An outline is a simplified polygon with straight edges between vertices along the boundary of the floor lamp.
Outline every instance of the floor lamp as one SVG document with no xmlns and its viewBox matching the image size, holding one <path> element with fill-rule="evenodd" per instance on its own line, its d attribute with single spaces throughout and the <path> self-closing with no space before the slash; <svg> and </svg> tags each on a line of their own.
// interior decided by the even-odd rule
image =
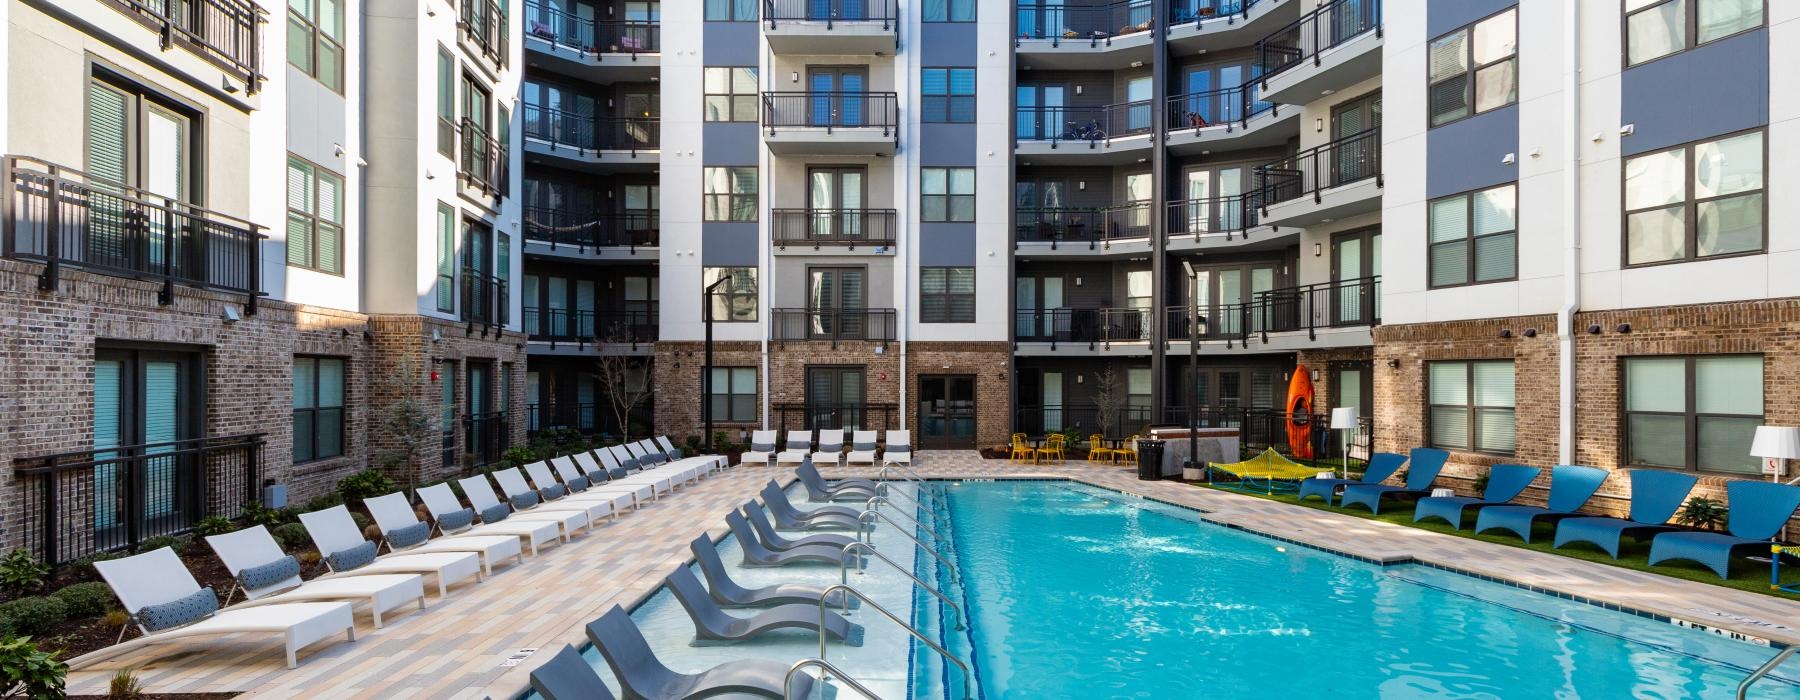
<svg viewBox="0 0 1800 700">
<path fill-rule="evenodd" d="M 1347 478 L 1350 442 L 1352 433 L 1359 428 L 1359 410 L 1353 406 L 1332 408 L 1330 429 L 1340 431 L 1343 448 L 1340 461 L 1341 467 L 1341 478 Z"/>
</svg>

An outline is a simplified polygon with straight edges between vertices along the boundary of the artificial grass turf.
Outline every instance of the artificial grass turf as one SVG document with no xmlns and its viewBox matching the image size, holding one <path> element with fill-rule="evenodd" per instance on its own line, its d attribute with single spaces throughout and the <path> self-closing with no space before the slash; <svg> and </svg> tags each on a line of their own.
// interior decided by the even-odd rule
<svg viewBox="0 0 1800 700">
<path fill-rule="evenodd" d="M 1531 543 L 1527 544 L 1509 532 L 1495 530 L 1481 535 L 1472 533 L 1477 509 L 1464 510 L 1464 529 L 1458 530 L 1438 519 L 1414 523 L 1411 502 L 1386 501 L 1383 505 L 1383 512 L 1375 516 L 1362 508 L 1342 509 L 1326 505 L 1316 498 L 1301 502 L 1292 494 L 1268 494 L 1242 490 L 1228 486 L 1199 483 L 1198 487 L 1348 515 L 1470 539 L 1527 549 L 1629 569 L 1800 601 L 1800 595 L 1779 591 L 1770 587 L 1770 571 L 1768 563 L 1739 558 L 1733 561 L 1730 579 L 1721 580 L 1712 570 L 1689 561 L 1672 561 L 1654 566 L 1647 564 L 1650 540 L 1639 541 L 1627 536 L 1622 542 L 1619 559 L 1615 560 L 1602 550 L 1585 543 L 1576 543 L 1560 548 L 1553 547 L 1555 527 L 1553 522 L 1539 522 L 1534 525 Z M 1791 560 L 1783 562 L 1782 585 L 1800 584 L 1800 563 L 1789 566 Z"/>
</svg>

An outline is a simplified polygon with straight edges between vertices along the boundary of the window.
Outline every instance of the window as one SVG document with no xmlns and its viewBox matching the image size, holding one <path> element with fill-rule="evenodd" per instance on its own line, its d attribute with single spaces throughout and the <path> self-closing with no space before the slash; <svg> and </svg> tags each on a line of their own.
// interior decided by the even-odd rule
<svg viewBox="0 0 1800 700">
<path fill-rule="evenodd" d="M 757 0 L 705 0 L 705 13 L 704 20 L 709 21 L 756 21 L 758 17 Z"/>
<path fill-rule="evenodd" d="M 711 404 L 712 420 L 722 422 L 749 423 L 757 420 L 757 380 L 756 369 L 752 367 L 714 367 L 712 371 L 709 400 Z"/>
<path fill-rule="evenodd" d="M 1766 154 L 1761 130 L 1627 158 L 1624 162 L 1625 265 L 1632 266 L 1762 251 L 1765 235 L 1764 173 Z"/>
<path fill-rule="evenodd" d="M 758 91 L 756 67 L 706 67 L 704 75 L 704 120 L 710 122 L 754 122 L 758 120 Z"/>
<path fill-rule="evenodd" d="M 437 273 L 435 293 L 437 310 L 453 314 L 455 308 L 455 233 L 456 211 L 450 206 L 440 202 L 437 209 Z"/>
<path fill-rule="evenodd" d="M 294 357 L 292 400 L 293 408 L 293 462 L 298 463 L 343 455 L 344 426 L 345 360 L 336 358 L 308 357 Z"/>
<path fill-rule="evenodd" d="M 1516 279 L 1516 185 L 1508 184 L 1489 189 L 1449 196 L 1432 201 L 1429 206 L 1429 271 L 1430 287 L 1438 288 Z"/>
<path fill-rule="evenodd" d="M 1765 21 L 1763 0 L 1625 0 L 1626 65 L 1631 66 L 1695 47 L 1763 25 Z"/>
<path fill-rule="evenodd" d="M 1693 357 L 1636 357 L 1623 360 L 1626 464 L 1656 466 L 1759 475 L 1760 463 L 1747 452 L 1756 427 L 1763 424 L 1763 358 L 1759 355 L 1717 355 Z"/>
<path fill-rule="evenodd" d="M 702 301 L 711 304 L 713 320 L 719 322 L 755 322 L 758 314 L 756 267 L 704 267 L 701 286 L 704 294 L 705 289 L 727 275 L 731 276 L 730 280 L 715 290 L 710 300 Z"/>
<path fill-rule="evenodd" d="M 495 276 L 501 289 L 510 290 L 511 256 L 511 243 L 510 234 L 499 231 L 496 235 L 496 265 Z M 509 323 L 510 305 L 503 296 L 498 305 L 496 323 L 503 325 Z"/>
<path fill-rule="evenodd" d="M 920 269 L 921 279 L 921 323 L 975 323 L 975 271 L 973 267 L 926 267 Z"/>
<path fill-rule="evenodd" d="M 450 51 L 440 45 L 437 66 L 437 137 L 439 154 L 453 158 L 455 129 L 454 92 L 455 61 Z"/>
<path fill-rule="evenodd" d="M 973 222 L 975 213 L 975 170 L 971 167 L 928 167 L 921 169 L 921 220 L 927 222 Z"/>
<path fill-rule="evenodd" d="M 344 184 L 342 178 L 298 157 L 289 156 L 287 172 L 287 228 L 288 264 L 331 274 L 342 274 L 341 264 Z"/>
<path fill-rule="evenodd" d="M 1431 447 L 1511 455 L 1515 450 L 1514 412 L 1515 366 L 1511 360 L 1492 361 L 1441 361 L 1428 363 L 1428 432 Z"/>
<path fill-rule="evenodd" d="M 1517 44 L 1516 11 L 1514 7 L 1430 41 L 1428 52 L 1430 122 L 1433 127 L 1515 103 L 1517 95 L 1516 48 Z"/>
<path fill-rule="evenodd" d="M 703 173 L 703 221 L 757 221 L 758 169 L 754 166 L 734 166 L 730 167 L 705 167 Z"/>
<path fill-rule="evenodd" d="M 924 68 L 921 72 L 922 96 L 922 121 L 940 123 L 972 123 L 975 119 L 975 68 Z"/>
<path fill-rule="evenodd" d="M 288 0 L 289 9 L 287 42 L 289 63 L 316 79 L 335 92 L 343 92 L 344 49 L 342 44 L 344 32 L 343 0 Z"/>
<path fill-rule="evenodd" d="M 922 22 L 975 22 L 975 8 L 976 0 L 924 0 Z"/>
<path fill-rule="evenodd" d="M 463 77 L 463 118 L 470 123 L 474 130 L 484 138 L 490 133 L 489 122 L 490 92 L 472 75 L 466 73 Z"/>
</svg>

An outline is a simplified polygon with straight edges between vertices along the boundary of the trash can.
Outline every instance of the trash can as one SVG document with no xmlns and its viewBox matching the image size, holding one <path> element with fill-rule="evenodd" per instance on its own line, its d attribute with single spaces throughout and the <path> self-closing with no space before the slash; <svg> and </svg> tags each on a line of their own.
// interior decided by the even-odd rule
<svg viewBox="0 0 1800 700">
<path fill-rule="evenodd" d="M 1162 466 L 1165 441 L 1157 439 L 1141 439 L 1137 442 L 1138 468 L 1138 479 L 1143 480 L 1159 480 L 1162 475 Z"/>
</svg>

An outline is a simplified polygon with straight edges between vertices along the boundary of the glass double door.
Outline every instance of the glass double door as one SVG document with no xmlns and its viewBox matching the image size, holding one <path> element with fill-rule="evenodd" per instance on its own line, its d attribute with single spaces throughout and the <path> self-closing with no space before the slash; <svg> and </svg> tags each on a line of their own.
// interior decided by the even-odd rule
<svg viewBox="0 0 1800 700">
<path fill-rule="evenodd" d="M 866 398 L 866 382 L 864 368 L 859 366 L 814 366 L 806 369 L 806 430 L 859 429 L 869 425 L 869 419 Z"/>
<path fill-rule="evenodd" d="M 970 375 L 926 375 L 920 377 L 918 415 L 923 449 L 972 449 L 975 445 L 976 413 L 975 377 Z"/>
<path fill-rule="evenodd" d="M 162 272 L 168 266 L 181 276 L 201 271 L 188 269 L 188 239 L 193 233 L 184 217 L 194 189 L 194 171 L 191 164 L 193 119 L 154 98 L 118 84 L 96 78 L 88 86 L 85 134 L 90 193 L 88 217 L 80 248 L 71 251 L 66 244 L 59 255 L 101 266 L 129 270 Z M 149 209 L 128 200 L 138 199 L 150 205 Z"/>
<path fill-rule="evenodd" d="M 866 186 L 865 171 L 861 168 L 827 167 L 808 168 L 808 224 L 810 237 L 815 240 L 850 239 L 861 239 L 866 237 L 864 217 Z"/>
<path fill-rule="evenodd" d="M 1016 296 L 1015 333 L 1017 340 L 1036 341 L 1070 339 L 1072 320 L 1069 311 L 1065 306 L 1065 279 L 1060 276 L 1018 276 L 1015 281 Z"/>
<path fill-rule="evenodd" d="M 809 336 L 817 338 L 840 338 L 857 339 L 866 337 L 866 270 L 862 268 L 828 267 L 813 267 L 808 269 Z"/>
<path fill-rule="evenodd" d="M 1185 201 L 1181 213 L 1183 230 L 1194 234 L 1240 230 L 1245 227 L 1246 211 L 1242 197 L 1248 166 L 1227 166 L 1229 167 L 1189 169 L 1185 174 Z"/>
<path fill-rule="evenodd" d="M 822 127 L 851 127 L 865 125 L 866 116 L 867 68 L 860 66 L 823 66 L 808 68 L 808 84 L 811 95 L 808 101 L 809 125 Z"/>
<path fill-rule="evenodd" d="M 94 362 L 93 447 L 95 451 L 93 524 L 97 534 L 109 546 L 185 528 L 196 520 L 199 507 L 200 466 L 193 455 L 180 453 L 183 441 L 200 437 L 199 413 L 198 360 L 192 353 L 128 349 L 97 349 Z"/>
<path fill-rule="evenodd" d="M 1021 140 L 1035 140 L 1052 139 L 1079 125 L 1064 124 L 1067 108 L 1065 87 L 1060 85 L 1019 85 L 1016 89 L 1016 122 L 1017 138 Z"/>
<path fill-rule="evenodd" d="M 1374 283 L 1381 273 L 1381 231 L 1377 228 L 1336 234 L 1332 241 L 1332 264 L 1333 292 L 1331 321 L 1334 325 L 1371 323 L 1379 318 L 1380 300 Z"/>
<path fill-rule="evenodd" d="M 1280 327 L 1278 309 L 1269 308 L 1267 292 L 1275 290 L 1279 265 L 1275 263 L 1256 263 L 1224 267 L 1196 268 L 1196 285 L 1192 290 L 1201 316 L 1206 322 L 1206 334 L 1211 336 L 1232 335 Z"/>
<path fill-rule="evenodd" d="M 1340 185 L 1375 176 L 1379 169 L 1379 138 L 1366 132 L 1381 127 L 1381 97 L 1379 91 L 1349 101 L 1335 107 L 1332 114 L 1333 144 L 1330 163 L 1331 169 L 1329 186 Z"/>
</svg>

